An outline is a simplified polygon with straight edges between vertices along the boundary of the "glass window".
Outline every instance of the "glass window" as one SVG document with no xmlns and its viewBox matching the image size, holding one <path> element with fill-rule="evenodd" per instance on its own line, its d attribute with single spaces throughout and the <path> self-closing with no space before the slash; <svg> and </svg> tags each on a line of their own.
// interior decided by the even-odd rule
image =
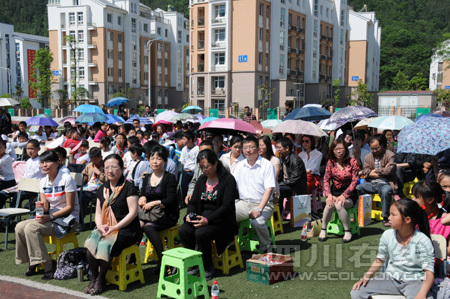
<svg viewBox="0 0 450 299">
<path fill-rule="evenodd" d="M 143 31 L 148 33 L 148 25 L 149 24 L 145 23 L 143 25 Z"/>
<path fill-rule="evenodd" d="M 75 25 L 75 13 L 71 12 L 70 14 L 69 12 L 69 24 L 71 25 Z"/>
<path fill-rule="evenodd" d="M 258 54 L 258 64 L 261 65 L 262 65 L 263 61 L 262 62 L 263 58 L 263 54 L 264 53 L 260 52 Z"/>
<path fill-rule="evenodd" d="M 121 43 L 122 43 L 122 34 L 118 34 L 118 42 Z"/>
<path fill-rule="evenodd" d="M 78 25 L 83 25 L 84 23 L 84 17 L 83 12 L 77 12 L 77 15 Z"/>
<path fill-rule="evenodd" d="M 78 49 L 78 60 L 80 61 L 84 61 L 84 49 Z"/>
<path fill-rule="evenodd" d="M 280 41 L 279 39 L 280 45 L 280 50 L 284 50 L 284 39 L 285 33 L 284 31 L 280 31 Z"/>
<path fill-rule="evenodd" d="M 263 28 L 259 28 L 258 31 L 258 36 L 259 40 L 261 40 L 262 42 L 263 38 Z"/>
<path fill-rule="evenodd" d="M 259 15 L 262 16 L 263 16 L 264 6 L 264 4 L 260 3 L 259 6 Z"/>
<path fill-rule="evenodd" d="M 225 41 L 225 29 L 217 29 L 219 30 L 215 30 L 215 40 L 216 42 L 221 41 Z"/>
<path fill-rule="evenodd" d="M 215 65 L 224 65 L 225 63 L 225 53 L 215 53 Z"/>
<path fill-rule="evenodd" d="M 112 23 L 112 14 L 108 13 L 107 16 L 107 22 Z"/>
<path fill-rule="evenodd" d="M 84 43 L 84 32 L 83 30 L 79 30 L 78 33 L 78 42 L 80 43 Z"/>
<path fill-rule="evenodd" d="M 118 25 L 122 25 L 122 17 L 120 16 L 119 15 L 117 19 Z"/>
<path fill-rule="evenodd" d="M 132 18 L 131 21 L 131 28 L 133 33 L 135 33 L 137 30 L 137 23 L 135 18 Z"/>
<path fill-rule="evenodd" d="M 214 88 L 224 88 L 225 86 L 225 77 L 214 77 Z"/>
<path fill-rule="evenodd" d="M 85 72 L 84 67 L 79 67 L 79 74 L 78 74 L 80 79 L 84 79 L 85 77 Z"/>
<path fill-rule="evenodd" d="M 216 5 L 214 9 L 214 14 L 215 18 L 221 18 L 225 17 L 226 14 L 225 5 Z"/>
<path fill-rule="evenodd" d="M 314 37 L 317 37 L 318 33 L 318 29 L 319 25 L 318 24 L 318 20 L 314 20 L 314 28 L 313 33 Z"/>
<path fill-rule="evenodd" d="M 281 8 L 280 11 L 280 26 L 284 28 L 285 24 L 285 8 Z"/>
</svg>

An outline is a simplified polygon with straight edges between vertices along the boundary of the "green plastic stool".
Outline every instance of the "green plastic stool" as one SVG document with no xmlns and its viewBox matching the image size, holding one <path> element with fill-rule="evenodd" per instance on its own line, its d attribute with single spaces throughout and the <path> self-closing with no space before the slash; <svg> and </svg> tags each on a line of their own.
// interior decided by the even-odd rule
<svg viewBox="0 0 450 299">
<path fill-rule="evenodd" d="M 245 250 L 246 251 L 254 252 L 259 253 L 263 253 L 259 248 L 259 243 L 257 235 L 254 231 L 251 226 L 251 219 L 248 219 L 241 222 L 240 223 L 238 237 L 239 246 L 241 251 Z M 276 251 L 276 246 L 274 232 L 272 224 L 270 218 L 266 223 L 270 233 L 272 241 L 273 250 Z M 246 234 L 244 234 L 244 229 L 247 228 Z"/>
<path fill-rule="evenodd" d="M 201 256 L 201 252 L 179 247 L 177 247 L 163 252 L 160 275 L 158 286 L 157 298 L 161 298 L 162 294 L 172 298 L 194 298 L 202 295 L 206 298 L 209 298 L 208 287 L 206 282 L 203 264 Z M 198 266 L 200 276 L 187 275 L 188 267 Z M 165 272 L 166 266 L 175 267 L 179 270 L 173 275 L 166 276 Z"/>
<path fill-rule="evenodd" d="M 332 220 L 328 223 L 327 228 L 327 233 L 330 233 L 340 235 L 344 235 L 344 228 L 342 223 L 339 218 L 339 216 L 336 210 L 334 210 Z M 357 234 L 359 237 L 360 233 L 360 229 L 358 223 L 357 206 L 356 208 L 356 205 L 351 208 L 347 209 L 347 211 L 349 219 L 350 228 L 352 232 L 352 234 Z"/>
</svg>

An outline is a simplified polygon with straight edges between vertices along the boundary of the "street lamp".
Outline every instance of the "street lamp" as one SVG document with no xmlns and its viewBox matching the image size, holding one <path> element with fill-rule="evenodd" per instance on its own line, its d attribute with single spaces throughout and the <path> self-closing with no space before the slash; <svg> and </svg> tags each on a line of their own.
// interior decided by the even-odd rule
<svg viewBox="0 0 450 299">
<path fill-rule="evenodd" d="M 160 37 L 159 38 L 153 39 L 148 40 L 146 44 L 148 51 L 148 63 L 149 67 L 148 84 L 148 106 L 152 107 L 151 106 L 151 44 L 155 41 L 161 40 L 164 38 Z"/>
<path fill-rule="evenodd" d="M 8 68 L 4 67 L 0 67 L 0 69 L 4 69 L 8 72 L 7 73 L 9 76 L 8 92 L 11 96 L 12 93 L 11 84 L 12 83 L 11 80 L 11 70 Z"/>
</svg>

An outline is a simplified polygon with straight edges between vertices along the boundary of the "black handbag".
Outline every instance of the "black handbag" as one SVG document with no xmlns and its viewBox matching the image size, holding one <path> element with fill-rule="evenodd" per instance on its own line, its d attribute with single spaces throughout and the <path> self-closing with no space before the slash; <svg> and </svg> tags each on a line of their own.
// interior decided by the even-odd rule
<svg viewBox="0 0 450 299">
<path fill-rule="evenodd" d="M 162 205 L 158 205 L 149 210 L 144 210 L 140 207 L 138 207 L 138 216 L 140 220 L 147 222 L 156 222 L 162 218 L 165 217 L 165 210 L 160 206 Z"/>
</svg>

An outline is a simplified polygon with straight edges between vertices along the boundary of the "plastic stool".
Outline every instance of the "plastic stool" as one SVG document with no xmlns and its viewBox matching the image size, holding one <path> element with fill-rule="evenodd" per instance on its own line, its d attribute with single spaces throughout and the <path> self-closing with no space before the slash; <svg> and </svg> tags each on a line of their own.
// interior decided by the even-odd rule
<svg viewBox="0 0 450 299">
<path fill-rule="evenodd" d="M 157 298 L 161 298 L 161 296 L 165 295 L 172 298 L 194 298 L 202 295 L 206 298 L 210 298 L 209 296 L 202 259 L 201 257 L 202 253 L 200 252 L 180 247 L 164 251 L 162 261 L 157 294 Z M 199 277 L 187 274 L 188 268 L 198 266 L 199 270 Z M 167 276 L 165 272 L 166 266 L 175 267 L 179 270 L 175 274 Z"/>
<path fill-rule="evenodd" d="M 331 233 L 339 235 L 344 235 L 345 231 L 342 223 L 339 218 L 339 216 L 336 210 L 334 210 L 332 220 L 328 223 L 327 228 L 327 233 Z M 353 206 L 347 210 L 349 221 L 350 229 L 352 233 L 353 234 L 357 234 L 359 237 L 360 233 L 360 229 L 358 223 L 357 207 Z"/>
<path fill-rule="evenodd" d="M 413 194 L 412 193 L 412 189 L 415 183 L 417 183 L 419 181 L 417 177 L 412 181 L 406 182 L 405 182 L 403 187 L 403 191 L 406 197 L 410 199 L 412 199 Z"/>
<path fill-rule="evenodd" d="M 68 233 L 67 235 L 60 239 L 56 238 L 56 236 L 43 236 L 43 239 L 45 243 L 51 244 L 56 246 L 55 250 L 48 253 L 51 259 L 56 261 L 60 253 L 64 252 L 64 245 L 69 244 L 73 244 L 73 248 L 77 248 L 78 246 L 78 241 L 76 232 L 71 232 L 73 233 Z"/>
<path fill-rule="evenodd" d="M 257 235 L 254 231 L 251 226 L 251 219 L 248 219 L 241 222 L 239 228 L 238 239 L 240 250 L 251 251 L 251 252 L 262 253 L 262 252 L 259 248 L 259 240 L 257 239 Z M 266 222 L 272 241 L 273 250 L 276 250 L 276 246 L 273 228 L 270 219 Z M 244 236 L 244 228 L 247 228 L 247 232 Z"/>
<path fill-rule="evenodd" d="M 143 284 L 145 284 L 145 281 L 141 264 L 139 252 L 139 248 L 137 245 L 133 245 L 123 250 L 119 256 L 113 258 L 110 268 L 107 272 L 106 279 L 108 283 L 118 285 L 120 291 L 126 290 L 127 285 L 135 281 L 139 281 Z M 136 265 L 128 264 L 126 262 L 127 256 L 131 254 L 135 254 L 136 260 Z"/>
<path fill-rule="evenodd" d="M 274 234 L 276 234 L 279 230 L 282 234 L 284 232 L 281 215 L 279 206 L 278 204 L 274 204 L 274 210 L 273 214 L 271 218 L 271 223 L 274 230 Z"/>
<path fill-rule="evenodd" d="M 220 255 L 218 255 L 215 241 L 212 242 L 212 250 L 213 264 L 215 269 L 221 270 L 223 274 L 228 275 L 230 269 L 236 266 L 240 266 L 240 268 L 244 268 L 240 250 L 238 242 L 237 236 L 234 236 L 234 242 L 235 250 L 231 250 L 227 247 L 224 252 Z"/>
<path fill-rule="evenodd" d="M 323 211 L 323 208 L 321 196 L 319 191 L 316 190 L 318 189 L 314 189 L 311 194 L 311 209 L 314 213 L 318 213 L 319 211 Z"/>
<path fill-rule="evenodd" d="M 172 248 L 181 247 L 181 242 L 178 242 L 178 231 L 180 227 L 180 225 L 176 225 L 160 232 L 159 233 L 160 238 L 163 245 L 163 250 L 172 249 Z M 154 250 L 153 246 L 149 240 L 147 238 L 146 250 L 145 252 L 144 263 L 148 263 L 149 260 L 158 260 L 157 254 Z"/>
<path fill-rule="evenodd" d="M 382 207 L 381 203 L 382 201 L 379 195 L 377 194 L 373 194 L 372 197 L 372 207 L 371 218 L 377 220 L 383 220 L 382 211 Z M 392 203 L 392 198 L 391 201 Z"/>
</svg>

